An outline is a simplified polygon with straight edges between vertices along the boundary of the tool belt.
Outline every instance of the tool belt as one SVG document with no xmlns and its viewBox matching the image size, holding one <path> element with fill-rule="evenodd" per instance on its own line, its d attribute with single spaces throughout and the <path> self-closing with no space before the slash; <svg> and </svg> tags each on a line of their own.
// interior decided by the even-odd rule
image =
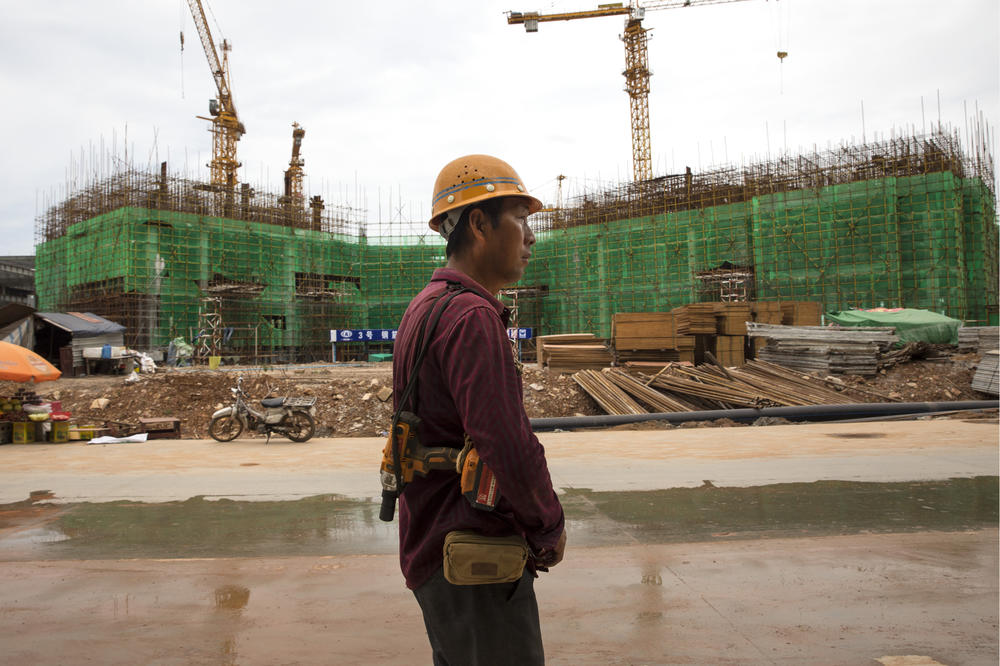
<svg viewBox="0 0 1000 666">
<path fill-rule="evenodd" d="M 442 446 L 426 447 L 420 441 L 421 420 L 417 415 L 417 386 L 419 371 L 440 318 L 446 308 L 457 295 L 472 290 L 457 283 L 449 283 L 432 304 L 422 321 L 416 344 L 418 354 L 409 372 L 409 379 L 394 414 L 383 456 L 380 472 L 382 487 L 382 503 L 379 516 L 382 521 L 391 522 L 394 516 L 396 500 L 415 475 L 425 476 L 432 470 L 454 470 L 459 476 L 460 488 L 464 497 L 477 509 L 492 511 L 499 500 L 500 492 L 495 476 L 480 458 L 471 439 L 466 435 L 463 447 Z"/>
<path fill-rule="evenodd" d="M 493 537 L 484 536 L 472 531 L 452 531 L 446 535 L 443 553 L 444 576 L 449 583 L 456 585 L 474 585 L 504 583 L 519 580 L 523 573 L 530 551 L 525 540 L 521 536 Z"/>
</svg>

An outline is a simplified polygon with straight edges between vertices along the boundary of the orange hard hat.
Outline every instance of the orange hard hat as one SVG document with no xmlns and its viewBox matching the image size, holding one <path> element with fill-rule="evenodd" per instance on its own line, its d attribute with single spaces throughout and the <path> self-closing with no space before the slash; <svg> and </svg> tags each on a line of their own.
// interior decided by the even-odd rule
<svg viewBox="0 0 1000 666">
<path fill-rule="evenodd" d="M 469 205 L 497 197 L 512 196 L 524 197 L 529 207 L 529 215 L 542 209 L 542 202 L 530 195 L 519 176 L 509 164 L 497 158 L 486 155 L 468 155 L 454 160 L 446 165 L 440 172 L 435 182 L 432 201 L 432 214 L 429 227 L 447 238 L 454 225 L 442 232 L 442 223 L 450 211 L 459 211 Z"/>
</svg>

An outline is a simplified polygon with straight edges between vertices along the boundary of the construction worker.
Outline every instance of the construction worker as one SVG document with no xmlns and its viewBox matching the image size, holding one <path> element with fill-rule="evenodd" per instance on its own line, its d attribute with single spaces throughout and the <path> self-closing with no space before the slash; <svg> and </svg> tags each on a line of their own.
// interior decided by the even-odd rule
<svg viewBox="0 0 1000 666">
<path fill-rule="evenodd" d="M 497 298 L 500 289 L 521 279 L 530 259 L 535 239 L 526 219 L 541 208 L 540 201 L 529 195 L 518 174 L 505 161 L 485 155 L 471 155 L 452 161 L 441 170 L 434 187 L 430 227 L 447 240 L 447 267 L 436 269 L 428 285 L 411 301 L 399 325 L 393 361 L 394 399 L 398 405 L 417 357 L 428 314 L 445 290 L 459 291 L 443 311 L 427 342 L 414 393 L 415 411 L 422 422 L 420 437 L 426 445 L 461 447 L 468 437 L 497 480 L 501 497 L 492 511 L 474 507 L 460 491 L 457 473 L 438 469 L 409 483 L 399 499 L 401 569 L 421 608 L 436 665 L 543 664 L 544 658 L 533 582 L 538 569 L 546 570 L 562 560 L 566 540 L 563 511 L 552 486 L 543 448 L 532 431 L 524 409 L 520 365 L 507 334 L 510 313 Z M 511 583 L 453 584 L 445 577 L 443 547 L 449 533 L 467 530 L 486 537 L 522 536 L 531 554 L 521 575 Z"/>
</svg>

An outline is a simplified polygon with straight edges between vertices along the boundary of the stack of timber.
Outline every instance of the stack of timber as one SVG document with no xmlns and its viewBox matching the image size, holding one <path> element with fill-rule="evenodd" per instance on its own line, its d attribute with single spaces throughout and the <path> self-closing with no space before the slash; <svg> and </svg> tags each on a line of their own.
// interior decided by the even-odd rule
<svg viewBox="0 0 1000 666">
<path fill-rule="evenodd" d="M 746 336 L 746 322 L 753 320 L 750 302 L 716 302 L 714 306 L 716 321 L 716 333 L 723 336 Z"/>
<path fill-rule="evenodd" d="M 698 408 L 691 403 L 675 397 L 670 396 L 648 386 L 646 382 L 618 369 L 607 369 L 601 373 L 601 377 L 625 392 L 639 402 L 647 406 L 651 413 L 687 411 L 694 411 Z"/>
<path fill-rule="evenodd" d="M 738 366 L 742 366 L 745 362 L 745 335 L 719 335 L 714 338 L 715 346 L 714 355 L 720 364 L 727 367 Z M 744 328 L 747 322 L 743 322 Z"/>
<path fill-rule="evenodd" d="M 612 365 L 613 357 L 606 340 L 598 338 L 590 333 L 579 333 L 577 334 L 549 335 L 537 337 L 537 351 L 538 363 L 542 366 L 548 367 L 551 371 L 564 373 L 575 372 L 582 369 L 603 368 Z"/>
<path fill-rule="evenodd" d="M 649 413 L 625 392 L 613 383 L 605 379 L 601 373 L 593 370 L 581 370 L 573 375 L 573 378 L 581 388 L 591 396 L 606 413 L 614 415 L 640 414 Z"/>
<path fill-rule="evenodd" d="M 575 374 L 574 379 L 609 414 L 646 414 L 643 404 L 652 413 L 693 411 L 750 407 L 795 406 L 818 404 L 848 404 L 858 401 L 829 388 L 825 382 L 770 363 L 753 360 L 739 369 L 727 369 L 712 365 L 697 366 L 670 365 L 654 375 L 630 374 L 616 368 L 607 368 L 600 372 L 587 370 Z"/>
<path fill-rule="evenodd" d="M 893 328 L 867 327 L 855 327 L 845 328 L 810 326 L 783 326 L 754 323 L 748 323 L 748 333 L 751 337 L 768 339 L 768 344 L 756 352 L 759 359 L 799 370 L 862 375 L 873 375 L 877 373 L 881 353 L 889 350 L 898 339 Z"/>
<path fill-rule="evenodd" d="M 996 395 L 1000 395 L 1000 377 L 997 376 L 1000 371 L 1000 351 L 996 350 L 992 350 L 985 353 L 977 369 L 972 382 L 972 388 L 979 391 Z"/>
<path fill-rule="evenodd" d="M 767 324 L 783 324 L 783 314 L 780 301 L 756 301 L 750 303 L 752 316 L 752 321 Z M 756 357 L 758 351 L 766 345 L 767 341 L 763 338 L 751 338 L 751 344 L 753 352 L 753 356 Z"/>
<path fill-rule="evenodd" d="M 752 321 L 769 324 L 783 324 L 783 316 L 781 302 L 775 301 L 755 301 L 749 303 L 751 309 Z"/>
<path fill-rule="evenodd" d="M 982 354 L 986 352 L 1000 347 L 1000 327 L 967 327 L 963 326 L 958 329 L 958 353 L 977 353 Z"/>
<path fill-rule="evenodd" d="M 695 342 L 694 336 L 680 335 L 676 329 L 676 316 L 668 312 L 649 312 L 647 313 L 616 313 L 612 320 L 612 342 L 615 352 L 615 358 L 618 363 L 633 362 L 659 362 L 682 361 L 693 362 Z"/>
<path fill-rule="evenodd" d="M 822 311 L 820 303 L 808 301 L 781 301 L 780 306 L 782 314 L 782 321 L 778 323 L 788 326 L 812 326 L 819 327 L 821 324 L 821 315 Z"/>
<path fill-rule="evenodd" d="M 694 303 L 675 308 L 671 311 L 676 317 L 676 332 L 686 335 L 707 334 L 716 334 L 717 324 L 715 316 L 715 303 Z"/>
</svg>

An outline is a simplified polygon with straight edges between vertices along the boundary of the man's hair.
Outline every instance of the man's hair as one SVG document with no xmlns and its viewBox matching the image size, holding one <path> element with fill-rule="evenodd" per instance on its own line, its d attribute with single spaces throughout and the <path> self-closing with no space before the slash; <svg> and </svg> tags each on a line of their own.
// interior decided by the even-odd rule
<svg viewBox="0 0 1000 666">
<path fill-rule="evenodd" d="M 449 258 L 455 254 L 463 251 L 471 244 L 472 236 L 469 227 L 469 219 L 472 209 L 479 208 L 486 215 L 494 229 L 498 226 L 500 213 L 502 209 L 504 197 L 498 197 L 468 206 L 462 213 L 457 224 L 449 236 L 446 248 L 446 257 Z"/>
</svg>

